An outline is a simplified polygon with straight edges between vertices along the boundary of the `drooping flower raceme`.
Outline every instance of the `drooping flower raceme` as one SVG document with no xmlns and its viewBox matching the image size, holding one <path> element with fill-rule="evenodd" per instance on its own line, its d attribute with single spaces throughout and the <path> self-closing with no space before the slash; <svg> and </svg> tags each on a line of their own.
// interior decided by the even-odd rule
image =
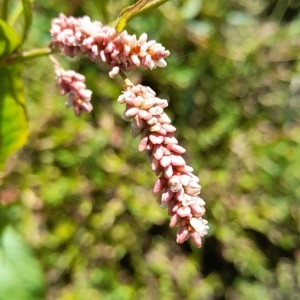
<svg viewBox="0 0 300 300">
<path fill-rule="evenodd" d="M 92 91 L 86 88 L 85 82 L 85 78 L 83 75 L 76 72 L 72 70 L 67 71 L 63 69 L 57 64 L 55 64 L 55 72 L 57 79 L 57 84 L 60 88 L 61 95 L 68 95 L 68 98 L 66 104 L 69 107 L 73 107 L 75 113 L 78 117 L 82 112 L 89 113 L 92 111 L 93 107 L 90 101 L 91 99 Z"/>
<path fill-rule="evenodd" d="M 164 108 L 168 106 L 167 100 L 158 98 L 153 90 L 148 87 L 140 85 L 135 86 L 128 84 L 123 93 L 118 99 L 119 103 L 126 104 L 126 108 L 123 117 L 126 121 L 131 121 L 132 135 L 134 137 L 141 135 L 141 139 L 139 145 L 139 151 L 146 151 L 151 161 L 151 165 L 152 169 L 159 177 L 155 184 L 153 189 L 154 193 L 162 192 L 161 203 L 161 208 L 168 208 L 169 215 L 171 216 L 170 227 L 178 225 L 179 229 L 177 233 L 177 242 L 182 243 L 187 240 L 190 236 L 197 247 L 201 247 L 202 242 L 201 238 L 206 235 L 208 230 L 207 221 L 201 218 L 205 212 L 205 201 L 199 197 L 201 189 L 199 182 L 199 178 L 193 174 L 193 168 L 187 165 L 182 155 L 186 150 L 178 144 L 177 140 L 173 134 L 176 129 L 171 123 L 170 119 L 164 111 Z"/>
<path fill-rule="evenodd" d="M 201 218 L 205 212 L 205 201 L 199 197 L 201 189 L 198 177 L 193 174 L 193 168 L 187 165 L 182 155 L 187 151 L 179 145 L 173 134 L 176 129 L 171 123 L 170 119 L 164 111 L 168 104 L 167 100 L 158 98 L 151 88 L 140 85 L 134 86 L 129 80 L 125 79 L 126 85 L 125 90 L 117 102 L 127 104 L 123 117 L 126 121 L 131 121 L 132 133 L 133 138 L 141 135 L 138 151 L 146 151 L 151 161 L 152 170 L 159 176 L 153 188 L 154 193 L 161 193 L 161 208 L 167 208 L 171 218 L 170 227 L 179 226 L 177 233 L 177 243 L 184 243 L 190 236 L 197 247 L 201 247 L 202 242 L 201 238 L 206 235 L 208 230 L 207 221 Z M 120 73 L 125 78 L 123 71 L 128 71 L 140 66 L 152 69 L 167 66 L 165 59 L 170 53 L 162 45 L 153 41 L 148 41 L 145 32 L 138 40 L 135 35 L 131 36 L 125 31 L 119 33 L 112 27 L 104 26 L 99 22 L 91 22 L 90 18 L 86 16 L 82 18 L 67 17 L 62 14 L 52 21 L 51 33 L 54 47 L 62 48 L 62 53 L 72 58 L 80 53 L 86 55 L 94 62 L 101 61 L 113 67 L 109 74 L 111 78 Z M 73 71 L 64 71 L 53 58 L 56 75 L 62 94 L 68 94 L 67 106 L 73 106 L 76 116 L 83 112 L 89 113 L 93 108 L 90 102 L 91 91 L 86 89 L 84 76 Z"/>
<path fill-rule="evenodd" d="M 147 34 L 143 33 L 139 39 L 134 35 L 130 35 L 125 31 L 118 33 L 114 27 L 104 26 L 99 22 L 95 21 L 92 22 L 88 16 L 80 18 L 68 17 L 60 13 L 59 18 L 53 19 L 50 32 L 52 36 L 52 42 L 54 46 L 62 49 L 63 54 L 73 57 L 81 53 L 87 55 L 92 61 L 96 62 L 101 61 L 113 67 L 110 73 L 110 77 L 114 77 L 119 73 L 120 69 L 126 71 L 134 69 L 140 66 L 147 68 L 153 69 L 157 67 L 164 67 L 167 65 L 164 59 L 171 54 L 162 45 L 153 40 L 147 42 Z"/>
</svg>

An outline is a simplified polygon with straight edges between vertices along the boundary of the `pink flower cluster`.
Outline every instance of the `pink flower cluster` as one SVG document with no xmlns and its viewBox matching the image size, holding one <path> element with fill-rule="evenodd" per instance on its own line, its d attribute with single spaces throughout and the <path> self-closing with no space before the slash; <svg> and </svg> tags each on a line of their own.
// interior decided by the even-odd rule
<svg viewBox="0 0 300 300">
<path fill-rule="evenodd" d="M 53 45 L 62 49 L 63 54 L 73 57 L 81 53 L 86 54 L 93 62 L 101 61 L 113 67 L 110 73 L 110 77 L 115 77 L 121 69 L 125 71 L 134 69 L 139 66 L 152 69 L 159 67 L 165 67 L 167 64 L 164 59 L 171 53 L 162 46 L 162 45 L 153 40 L 147 42 L 147 34 L 143 33 L 139 39 L 134 35 L 130 35 L 125 31 L 118 33 L 114 27 L 104 26 L 99 22 L 92 22 L 88 16 L 80 18 L 68 17 L 60 13 L 59 18 L 52 19 L 52 26 L 50 31 L 52 36 Z"/>
<path fill-rule="evenodd" d="M 151 166 L 153 171 L 160 176 L 156 182 L 153 189 L 154 193 L 162 192 L 161 199 L 161 208 L 167 208 L 171 217 L 170 226 L 173 227 L 179 224 L 179 229 L 177 233 L 177 243 L 184 243 L 190 236 L 197 247 L 201 247 L 202 242 L 201 238 L 206 235 L 208 230 L 207 221 L 201 218 L 205 212 L 205 201 L 199 197 L 201 189 L 199 182 L 199 178 L 193 174 L 193 168 L 187 165 L 182 155 L 186 150 L 178 144 L 177 140 L 173 134 L 176 129 L 171 123 L 170 119 L 164 111 L 164 108 L 168 106 L 167 100 L 158 98 L 153 90 L 145 86 L 127 84 L 124 93 L 117 99 L 120 104 L 126 103 L 126 108 L 123 117 L 126 121 L 131 121 L 132 132 L 133 138 L 141 134 L 141 139 L 139 145 L 139 151 L 146 151 L 151 160 Z"/>
<path fill-rule="evenodd" d="M 55 73 L 57 77 L 57 84 L 60 88 L 61 95 L 68 95 L 68 99 L 66 103 L 67 107 L 73 107 L 75 113 L 78 117 L 82 112 L 89 113 L 92 111 L 93 107 L 90 101 L 91 99 L 92 91 L 87 89 L 85 83 L 85 77 L 82 75 L 72 70 L 67 71 L 62 69 L 62 68 L 55 64 Z"/>
</svg>

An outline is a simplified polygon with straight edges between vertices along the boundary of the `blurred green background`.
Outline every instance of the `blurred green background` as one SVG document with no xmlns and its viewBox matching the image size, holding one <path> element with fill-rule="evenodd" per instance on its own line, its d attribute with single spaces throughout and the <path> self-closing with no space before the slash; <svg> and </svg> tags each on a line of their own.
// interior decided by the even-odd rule
<svg viewBox="0 0 300 300">
<path fill-rule="evenodd" d="M 186 159 L 200 177 L 207 210 L 205 217 L 209 222 L 210 230 L 201 249 L 197 249 L 189 242 L 179 246 L 175 241 L 176 230 L 169 228 L 167 211 L 159 208 L 158 198 L 151 191 L 156 179 L 144 154 L 137 151 L 138 141 L 131 138 L 130 126 L 120 118 L 124 108 L 115 101 L 124 87 L 121 78 L 112 79 L 108 77 L 109 67 L 93 64 L 86 58 L 67 59 L 56 55 L 64 67 L 83 73 L 87 78 L 87 86 L 94 92 L 92 101 L 94 108 L 92 114 L 78 118 L 64 106 L 65 99 L 56 88 L 52 65 L 47 57 L 25 63 L 23 76 L 30 124 L 30 135 L 26 146 L 7 161 L 5 170 L 0 176 L 0 221 L 1 225 L 0 254 L 0 300 L 58 299 L 63 300 L 99 299 L 108 300 L 154 299 L 223 300 L 265 300 L 300 300 L 300 62 L 300 2 L 296 0 L 172 0 L 157 9 L 133 19 L 126 28 L 129 33 L 139 35 L 146 31 L 150 39 L 155 39 L 171 51 L 167 68 L 150 71 L 136 70 L 128 75 L 133 82 L 148 85 L 162 98 L 168 99 L 170 103 L 166 110 L 177 129 L 176 135 L 182 145 L 187 148 Z M 133 2 L 128 0 L 76 0 L 72 1 L 40 0 L 33 3 L 34 10 L 33 25 L 24 48 L 43 47 L 50 43 L 49 31 L 51 20 L 61 12 L 67 15 L 80 16 L 87 15 L 106 24 L 115 20 L 120 10 Z"/>
</svg>

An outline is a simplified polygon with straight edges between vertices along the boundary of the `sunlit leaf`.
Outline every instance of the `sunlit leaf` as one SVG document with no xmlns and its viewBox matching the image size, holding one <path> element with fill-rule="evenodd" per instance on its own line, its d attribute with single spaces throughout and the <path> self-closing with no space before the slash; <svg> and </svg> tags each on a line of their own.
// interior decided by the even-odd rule
<svg viewBox="0 0 300 300">
<path fill-rule="evenodd" d="M 26 39 L 27 35 L 32 23 L 32 12 L 31 1 L 29 0 L 22 0 L 24 16 L 25 22 L 23 31 L 23 35 L 22 40 L 24 41 Z"/>
<path fill-rule="evenodd" d="M 6 22 L 0 19 L 0 56 L 13 53 L 18 46 L 20 45 L 21 41 L 18 35 L 13 28 L 9 26 Z"/>
<path fill-rule="evenodd" d="M 25 108 L 25 102 L 23 90 L 23 84 L 21 80 L 19 66 L 15 66 L 13 67 L 0 69 L 0 80 L 1 84 L 0 95 L 0 168 L 2 168 L 7 157 L 15 151 L 22 147 L 26 141 L 28 132 L 27 118 Z"/>
</svg>

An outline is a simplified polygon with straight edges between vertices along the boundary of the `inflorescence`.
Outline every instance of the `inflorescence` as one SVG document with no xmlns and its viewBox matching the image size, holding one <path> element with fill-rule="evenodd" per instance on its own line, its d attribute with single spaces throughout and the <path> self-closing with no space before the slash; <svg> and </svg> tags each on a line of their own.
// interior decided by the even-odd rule
<svg viewBox="0 0 300 300">
<path fill-rule="evenodd" d="M 171 120 L 164 111 L 168 104 L 167 100 L 158 98 L 151 88 L 140 85 L 133 85 L 129 80 L 125 79 L 125 90 L 118 99 L 119 103 L 127 105 L 122 118 L 131 122 L 132 133 L 133 137 L 141 136 L 139 151 L 146 151 L 151 161 L 151 169 L 159 176 L 153 188 L 153 193 L 161 193 L 161 208 L 167 208 L 171 218 L 170 227 L 179 226 L 177 233 L 177 243 L 184 243 L 190 236 L 197 247 L 201 247 L 202 242 L 201 238 L 206 235 L 208 230 L 207 221 L 201 217 L 205 214 L 205 201 L 199 197 L 201 190 L 198 177 L 193 174 L 193 168 L 187 165 L 182 156 L 186 151 L 178 142 L 174 135 L 176 128 L 171 124 Z M 160 44 L 155 41 L 147 41 L 147 34 L 143 33 L 138 40 L 135 35 L 130 35 L 125 31 L 118 33 L 115 28 L 103 25 L 99 22 L 93 22 L 86 16 L 81 18 L 67 17 L 62 14 L 52 21 L 51 33 L 53 46 L 61 49 L 63 54 L 73 57 L 79 54 L 87 55 L 92 62 L 102 62 L 112 66 L 109 76 L 114 77 L 120 73 L 124 79 L 124 71 L 128 71 L 141 66 L 152 69 L 167 66 L 165 59 L 171 53 Z M 80 115 L 82 111 L 88 113 L 93 109 L 90 101 L 92 92 L 86 89 L 84 76 L 73 71 L 65 71 L 53 60 L 58 83 L 62 94 L 68 94 L 67 105 L 73 107 L 76 115 Z"/>
</svg>

